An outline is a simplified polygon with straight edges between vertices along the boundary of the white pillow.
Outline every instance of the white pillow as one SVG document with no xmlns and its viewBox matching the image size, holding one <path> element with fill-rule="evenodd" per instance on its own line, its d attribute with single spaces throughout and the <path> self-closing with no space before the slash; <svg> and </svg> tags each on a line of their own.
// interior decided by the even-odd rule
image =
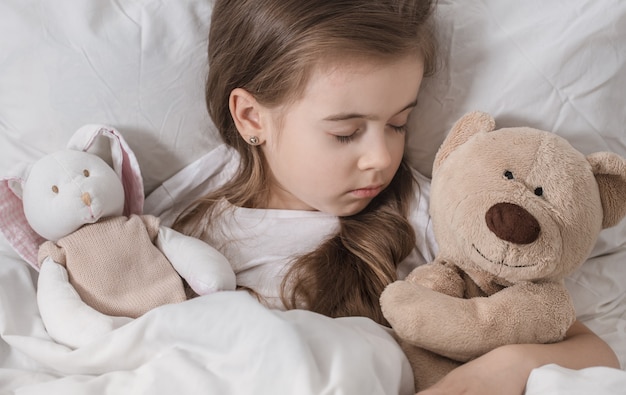
<svg viewBox="0 0 626 395">
<path fill-rule="evenodd" d="M 218 144 L 219 140 L 205 110 L 203 85 L 206 73 L 206 45 L 212 3 L 204 0 L 168 1 L 147 0 L 140 2 L 125 0 L 110 2 L 58 0 L 54 2 L 38 0 L 5 0 L 0 3 L 0 48 L 4 58 L 0 65 L 0 174 L 17 161 L 29 161 L 62 147 L 77 128 L 87 123 L 105 123 L 120 130 L 135 150 L 145 178 L 146 192 L 150 192 L 165 179 Z M 411 121 L 413 131 L 407 151 L 414 165 L 426 175 L 430 174 L 434 153 L 454 121 L 466 112 L 477 109 L 490 112 L 502 127 L 524 124 L 561 133 L 583 152 L 611 149 L 626 156 L 626 105 L 622 91 L 626 83 L 626 3 L 615 0 L 574 0 L 564 3 L 547 3 L 539 0 L 463 2 L 440 0 L 436 11 L 442 64 L 438 74 L 424 82 L 417 110 Z"/>
<path fill-rule="evenodd" d="M 204 0 L 162 1 L 151 0 L 141 1 L 3 0 L 0 4 L 0 169 L 2 175 L 13 163 L 24 161 L 32 162 L 46 153 L 63 148 L 71 135 L 82 125 L 92 123 L 107 124 L 120 130 L 136 154 L 143 173 L 147 192 L 217 144 L 218 139 L 205 109 L 204 94 L 207 37 L 212 3 Z"/>
<path fill-rule="evenodd" d="M 136 154 L 145 179 L 146 194 L 186 165 L 220 143 L 205 108 L 203 85 L 207 69 L 206 60 L 207 35 L 211 13 L 211 2 L 203 0 L 171 1 L 149 0 L 143 1 L 121 0 L 116 2 L 57 0 L 5 0 L 0 3 L 0 50 L 4 57 L 0 64 L 0 175 L 16 162 L 33 161 L 45 153 L 62 148 L 77 128 L 88 123 L 105 123 L 121 131 Z M 585 153 L 607 149 L 626 155 L 626 2 L 615 0 L 573 0 L 563 3 L 547 3 L 540 0 L 463 2 L 440 0 L 436 11 L 442 65 L 436 75 L 425 80 L 417 109 L 411 120 L 407 152 L 411 161 L 423 174 L 430 175 L 434 153 L 452 124 L 466 112 L 477 109 L 492 113 L 499 126 L 528 125 L 559 133 Z M 603 252 L 626 240 L 626 225 L 615 231 Z"/>
<path fill-rule="evenodd" d="M 554 132 L 566 138 L 578 149 L 585 153 L 610 149 L 626 157 L 626 2 L 618 0 L 570 0 L 566 2 L 548 2 L 541 0 L 512 1 L 492 0 L 462 2 L 451 0 L 439 0 L 436 13 L 441 59 L 440 71 L 434 76 L 425 80 L 419 98 L 419 105 L 411 121 L 412 134 L 408 146 L 409 155 L 418 169 L 427 175 L 431 173 L 434 153 L 453 123 L 465 113 L 474 110 L 482 110 L 494 116 L 499 127 L 526 125 Z"/>
</svg>

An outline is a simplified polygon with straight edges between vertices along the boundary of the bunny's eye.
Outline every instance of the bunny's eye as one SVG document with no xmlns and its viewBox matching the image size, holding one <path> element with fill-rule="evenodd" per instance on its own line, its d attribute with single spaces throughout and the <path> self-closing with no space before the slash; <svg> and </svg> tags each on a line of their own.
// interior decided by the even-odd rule
<svg viewBox="0 0 626 395">
<path fill-rule="evenodd" d="M 85 177 L 89 177 L 90 176 L 90 172 L 86 169 L 83 170 L 83 174 Z"/>
<path fill-rule="evenodd" d="M 508 170 L 506 170 L 503 175 L 504 175 L 505 178 L 510 180 L 515 178 L 514 177 L 514 176 L 512 172 Z"/>
<path fill-rule="evenodd" d="M 59 190 L 59 188 L 55 185 L 53 185 L 52 188 L 51 187 L 53 193 L 58 194 Z"/>
</svg>

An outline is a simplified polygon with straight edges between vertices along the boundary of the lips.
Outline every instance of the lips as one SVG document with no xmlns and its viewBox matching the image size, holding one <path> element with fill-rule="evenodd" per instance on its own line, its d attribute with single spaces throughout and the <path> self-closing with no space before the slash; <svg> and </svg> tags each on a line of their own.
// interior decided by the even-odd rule
<svg viewBox="0 0 626 395">
<path fill-rule="evenodd" d="M 370 186 L 363 188 L 352 190 L 351 193 L 356 196 L 362 198 L 372 198 L 376 196 L 382 191 L 383 187 L 382 185 L 379 185 L 375 186 Z"/>
</svg>

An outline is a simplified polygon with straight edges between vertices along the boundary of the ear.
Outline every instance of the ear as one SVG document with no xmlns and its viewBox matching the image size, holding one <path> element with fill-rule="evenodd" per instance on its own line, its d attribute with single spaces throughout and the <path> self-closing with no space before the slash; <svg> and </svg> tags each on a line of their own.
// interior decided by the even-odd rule
<svg viewBox="0 0 626 395">
<path fill-rule="evenodd" d="M 488 114 L 483 112 L 475 111 L 465 115 L 457 121 L 440 147 L 436 155 L 433 167 L 434 170 L 444 161 L 451 152 L 464 143 L 471 137 L 476 134 L 490 132 L 495 130 L 495 120 Z"/>
<path fill-rule="evenodd" d="M 236 88 L 231 93 L 229 99 L 229 108 L 236 127 L 239 133 L 247 143 L 252 136 L 258 137 L 259 143 L 263 143 L 265 139 L 263 135 L 264 128 L 263 127 L 261 114 L 264 108 L 254 97 L 254 96 L 244 89 L 240 88 Z"/>
<path fill-rule="evenodd" d="M 45 241 L 43 237 L 36 233 L 32 228 L 25 217 L 22 199 L 23 193 L 23 187 L 30 173 L 31 164 L 17 164 L 9 172 L 10 176 L 0 179 L 0 231 L 8 242 L 18 254 L 36 270 L 39 270 L 37 263 L 37 254 L 39 245 Z"/>
<path fill-rule="evenodd" d="M 32 167 L 32 164 L 22 163 L 18 163 L 12 168 L 10 172 L 10 176 L 5 178 L 9 190 L 16 196 L 21 199 L 23 195 L 23 187 Z"/>
<path fill-rule="evenodd" d="M 626 214 L 626 160 L 617 154 L 610 152 L 599 152 L 588 155 L 587 159 L 591 165 L 593 173 L 598 184 L 599 188 L 603 211 L 603 228 L 608 228 L 617 225 L 623 218 Z"/>
</svg>

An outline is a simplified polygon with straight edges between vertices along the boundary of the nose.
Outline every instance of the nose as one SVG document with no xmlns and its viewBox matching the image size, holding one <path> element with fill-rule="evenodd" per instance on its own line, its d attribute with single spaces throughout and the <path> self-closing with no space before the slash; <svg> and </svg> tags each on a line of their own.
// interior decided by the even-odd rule
<svg viewBox="0 0 626 395">
<path fill-rule="evenodd" d="M 538 239 L 541 228 L 536 218 L 526 210 L 518 205 L 510 203 L 497 203 L 488 210 L 485 217 L 488 228 L 500 239 L 517 244 L 529 244 Z"/>
<path fill-rule="evenodd" d="M 89 193 L 86 192 L 81 195 L 81 199 L 86 206 L 90 206 L 91 204 L 91 197 Z"/>
<path fill-rule="evenodd" d="M 376 170 L 380 170 L 384 169 L 390 165 L 392 160 L 390 150 L 387 142 L 384 136 L 376 136 L 376 138 L 371 140 L 365 147 L 363 153 L 359 159 L 358 165 L 361 170 L 368 170 L 372 169 Z"/>
</svg>

